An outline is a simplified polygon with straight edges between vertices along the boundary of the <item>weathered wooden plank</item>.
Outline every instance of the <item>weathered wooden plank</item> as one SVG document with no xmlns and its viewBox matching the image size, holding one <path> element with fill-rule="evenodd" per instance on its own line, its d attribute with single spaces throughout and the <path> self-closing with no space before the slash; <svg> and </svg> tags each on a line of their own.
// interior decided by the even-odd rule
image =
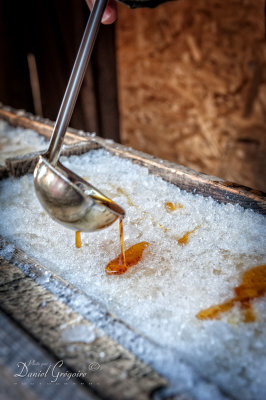
<svg viewBox="0 0 266 400">
<path fill-rule="evenodd" d="M 35 131 L 44 136 L 49 140 L 53 131 L 54 123 L 50 120 L 35 116 L 23 110 L 15 110 L 10 107 L 4 106 L 0 104 L 0 119 L 4 120 L 10 124 L 14 126 L 18 126 L 26 129 L 30 129 Z M 85 134 L 82 138 L 82 135 L 78 135 L 76 130 L 68 128 L 65 137 L 65 143 L 70 145 L 77 143 L 81 141 L 86 141 Z"/>
<path fill-rule="evenodd" d="M 4 366 L 0 364 L 0 399 L 17 400 L 17 399 L 24 400 L 41 400 L 31 391 L 27 387 L 20 385 L 14 384 L 14 379 L 12 375 L 8 369 Z"/>
<path fill-rule="evenodd" d="M 43 267 L 20 250 L 13 248 L 10 254 L 9 260 L 4 260 L 0 266 L 0 308 L 9 315 L 37 340 L 51 352 L 61 359 L 74 371 L 85 371 L 86 375 L 82 379 L 97 395 L 104 399 L 116 400 L 131 399 L 148 400 L 153 391 L 166 385 L 167 381 L 150 367 L 142 362 L 133 354 L 108 336 L 104 332 L 74 310 L 68 305 L 49 291 L 22 272 L 15 264 L 21 264 L 25 263 L 37 272 L 39 269 L 39 280 L 45 283 Z M 88 333 L 86 336 L 68 341 L 66 333 L 74 329 L 82 329 L 83 333 Z"/>
<path fill-rule="evenodd" d="M 266 194 L 262 192 L 230 182 L 224 181 L 223 179 L 204 174 L 183 166 L 164 160 L 159 159 L 151 155 L 130 149 L 118 144 L 111 144 L 99 137 L 96 137 L 91 139 L 116 156 L 129 159 L 134 163 L 148 168 L 149 172 L 177 186 L 181 189 L 194 194 L 199 194 L 205 197 L 210 197 L 222 203 L 238 204 L 242 207 L 252 209 L 257 212 L 264 214 L 266 213 Z"/>
<path fill-rule="evenodd" d="M 0 400 L 16 400 L 20 399 L 24 400 L 63 400 L 99 400 L 84 383 L 73 376 L 69 376 L 69 379 L 63 375 L 58 377 L 55 383 L 54 375 L 60 372 L 65 373 L 72 372 L 63 364 L 47 351 L 13 320 L 4 313 L 0 311 L 0 340 L 1 344 L 0 351 Z M 39 377 L 33 375 L 41 371 L 43 374 Z M 18 374 L 23 376 L 17 376 Z"/>
<path fill-rule="evenodd" d="M 183 166 L 164 160 L 159 159 L 155 157 L 142 152 L 136 151 L 130 148 L 96 136 L 94 137 L 83 132 L 70 129 L 69 132 L 72 140 L 77 143 L 81 140 L 91 144 L 92 148 L 104 148 L 115 156 L 128 159 L 137 164 L 148 168 L 149 172 L 177 186 L 181 189 L 194 194 L 199 194 L 206 197 L 210 197 L 222 203 L 238 204 L 245 208 L 251 209 L 262 214 L 266 214 L 266 194 L 262 192 L 230 182 L 224 181 L 223 179 L 204 174 Z M 52 130 L 52 123 L 27 113 L 20 116 L 18 111 L 14 110 L 8 110 L 4 107 L 0 108 L 0 118 L 7 120 L 10 124 L 22 126 L 32 129 L 40 133 L 49 131 L 50 135 Z M 36 160 L 30 160 L 28 166 L 24 167 L 22 163 L 28 164 L 26 155 L 24 160 L 23 156 L 18 165 L 18 171 L 16 171 L 16 164 L 9 165 L 14 176 L 22 175 L 26 171 L 31 171 Z M 88 150 L 91 148 L 88 143 Z"/>
<path fill-rule="evenodd" d="M 36 152 L 12 158 L 8 158 L 6 161 L 6 165 L 8 173 L 13 176 L 18 177 L 29 173 L 33 173 L 35 167 L 38 161 L 39 156 L 45 153 L 44 151 L 39 151 L 41 152 Z M 90 150 L 94 149 L 98 149 L 100 146 L 96 143 L 88 141 L 84 141 L 69 145 L 65 145 L 61 153 L 62 156 L 80 155 L 85 153 Z"/>
<path fill-rule="evenodd" d="M 6 178 L 8 175 L 8 171 L 7 167 L 0 165 L 0 179 Z"/>
<path fill-rule="evenodd" d="M 11 265 L 9 263 L 4 257 L 0 256 L 0 270 L 5 272 L 0 276 L 0 286 L 3 285 L 9 284 L 11 282 L 20 280 L 25 278 L 25 274 L 18 268 L 12 268 L 8 267 Z"/>
</svg>

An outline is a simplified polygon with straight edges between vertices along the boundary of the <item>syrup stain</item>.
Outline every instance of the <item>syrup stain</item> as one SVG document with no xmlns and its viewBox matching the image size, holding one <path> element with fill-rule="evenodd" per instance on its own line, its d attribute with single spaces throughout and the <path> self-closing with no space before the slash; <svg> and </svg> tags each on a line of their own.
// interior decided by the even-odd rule
<svg viewBox="0 0 266 400">
<path fill-rule="evenodd" d="M 130 197 L 122 188 L 118 187 L 117 189 L 117 193 L 120 194 L 124 195 L 126 198 L 129 206 L 132 206 L 137 208 L 137 207 L 132 201 Z"/>
<path fill-rule="evenodd" d="M 166 211 L 171 212 L 175 211 L 177 208 L 182 209 L 183 207 L 184 206 L 180 203 L 165 202 L 164 206 L 165 206 Z"/>
<path fill-rule="evenodd" d="M 196 231 L 199 227 L 195 227 L 192 231 L 189 231 L 184 234 L 181 238 L 177 239 L 178 244 L 181 245 L 186 245 L 188 242 L 189 236 Z"/>
<path fill-rule="evenodd" d="M 76 248 L 81 248 L 82 245 L 81 240 L 81 231 L 76 231 L 75 242 Z"/>
<path fill-rule="evenodd" d="M 120 263 L 121 264 L 125 266 L 127 265 L 126 262 L 125 252 L 124 243 L 124 234 L 123 225 L 123 221 L 120 217 L 119 222 L 119 227 L 120 241 L 121 253 L 119 257 L 121 258 Z"/>
<path fill-rule="evenodd" d="M 198 319 L 214 319 L 218 318 L 221 313 L 230 310 L 236 303 L 240 303 L 241 309 L 243 312 L 243 319 L 245 323 L 248 323 L 256 321 L 256 316 L 254 313 L 251 301 L 256 298 L 263 297 L 266 293 L 266 265 L 262 265 L 251 268 L 243 274 L 242 283 L 234 289 L 235 297 L 221 304 L 212 306 L 206 309 L 201 311 L 196 315 Z"/>
</svg>

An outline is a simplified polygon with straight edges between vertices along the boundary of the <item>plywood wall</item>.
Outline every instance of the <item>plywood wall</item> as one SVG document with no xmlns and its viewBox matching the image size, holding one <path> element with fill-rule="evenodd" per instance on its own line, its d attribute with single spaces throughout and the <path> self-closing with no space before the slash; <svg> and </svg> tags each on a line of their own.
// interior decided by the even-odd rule
<svg viewBox="0 0 266 400">
<path fill-rule="evenodd" d="M 266 189 L 265 178 L 266 162 L 266 60 L 264 0 L 182 0 L 163 4 L 155 9 L 143 9 L 131 10 L 123 6 L 119 6 L 119 16 L 116 28 L 117 42 L 120 118 L 122 143 L 140 150 L 191 167 L 195 169 L 262 190 Z"/>
</svg>

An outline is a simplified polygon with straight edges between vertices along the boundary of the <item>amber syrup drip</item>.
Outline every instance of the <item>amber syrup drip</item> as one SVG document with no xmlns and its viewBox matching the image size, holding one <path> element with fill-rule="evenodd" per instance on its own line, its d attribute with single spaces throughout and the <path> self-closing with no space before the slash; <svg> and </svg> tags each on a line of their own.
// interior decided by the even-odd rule
<svg viewBox="0 0 266 400">
<path fill-rule="evenodd" d="M 75 241 L 76 247 L 77 248 L 81 248 L 82 245 L 81 240 L 81 231 L 76 231 Z"/>
<path fill-rule="evenodd" d="M 245 272 L 243 275 L 242 283 L 234 289 L 235 297 L 221 304 L 212 306 L 206 309 L 201 311 L 197 314 L 197 318 L 202 319 L 214 319 L 218 318 L 221 313 L 230 310 L 237 302 L 240 303 L 241 308 L 243 312 L 243 320 L 247 323 L 256 321 L 256 315 L 254 314 L 251 302 L 253 299 L 261 297 L 266 294 L 266 265 L 260 265 L 262 266 L 257 266 Z"/>
<path fill-rule="evenodd" d="M 124 245 L 123 222 L 121 218 L 119 222 L 120 240 L 121 252 L 119 256 L 113 260 L 109 262 L 106 268 L 106 273 L 110 275 L 117 275 L 125 273 L 129 267 L 136 265 L 138 262 L 142 260 L 143 250 L 150 244 L 147 242 L 141 242 L 134 245 L 125 251 Z"/>
<path fill-rule="evenodd" d="M 182 209 L 183 207 L 183 205 L 179 203 L 165 202 L 165 208 L 168 212 L 172 212 L 176 210 L 177 208 Z"/>
<path fill-rule="evenodd" d="M 123 222 L 122 218 L 119 219 L 119 224 L 120 242 L 121 252 L 119 256 L 119 264 L 127 268 L 125 253 L 124 241 L 124 237 Z"/>
<path fill-rule="evenodd" d="M 191 231 L 186 232 L 181 238 L 177 239 L 178 244 L 181 245 L 186 245 L 188 241 L 190 235 L 195 232 L 198 228 L 197 226 L 196 228 L 195 228 Z"/>
</svg>

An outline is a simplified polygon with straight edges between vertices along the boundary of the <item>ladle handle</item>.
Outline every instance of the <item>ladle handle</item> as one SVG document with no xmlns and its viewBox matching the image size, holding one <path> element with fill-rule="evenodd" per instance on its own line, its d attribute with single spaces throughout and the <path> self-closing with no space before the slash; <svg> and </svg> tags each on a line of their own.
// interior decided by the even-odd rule
<svg viewBox="0 0 266 400">
<path fill-rule="evenodd" d="M 60 108 L 56 121 L 51 139 L 47 153 L 47 160 L 54 166 L 57 162 L 59 157 L 65 134 L 67 128 L 71 118 L 85 73 L 96 38 L 104 11 L 107 4 L 107 0 L 96 0 L 90 15 L 78 52 L 71 74 Z"/>
</svg>

